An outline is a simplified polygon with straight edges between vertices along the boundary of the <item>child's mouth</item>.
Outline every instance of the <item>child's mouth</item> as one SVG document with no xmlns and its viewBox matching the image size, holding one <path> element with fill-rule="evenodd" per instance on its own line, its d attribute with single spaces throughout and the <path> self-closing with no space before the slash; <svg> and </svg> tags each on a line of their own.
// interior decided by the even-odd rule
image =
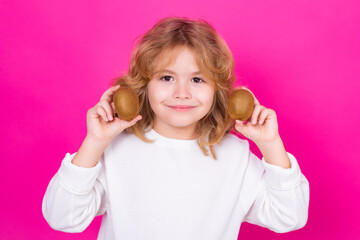
<svg viewBox="0 0 360 240">
<path fill-rule="evenodd" d="M 172 106 L 167 106 L 176 111 L 182 112 L 189 111 L 195 108 L 197 106 L 185 105 L 170 105 Z"/>
</svg>

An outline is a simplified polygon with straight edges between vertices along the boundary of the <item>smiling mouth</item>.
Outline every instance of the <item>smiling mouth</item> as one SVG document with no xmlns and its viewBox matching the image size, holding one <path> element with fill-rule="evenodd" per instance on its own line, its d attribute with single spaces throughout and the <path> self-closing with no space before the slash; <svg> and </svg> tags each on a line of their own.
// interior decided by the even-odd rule
<svg viewBox="0 0 360 240">
<path fill-rule="evenodd" d="M 182 105 L 174 105 L 172 106 L 167 106 L 170 108 L 176 111 L 182 112 L 189 111 L 195 108 L 197 106 Z"/>
</svg>

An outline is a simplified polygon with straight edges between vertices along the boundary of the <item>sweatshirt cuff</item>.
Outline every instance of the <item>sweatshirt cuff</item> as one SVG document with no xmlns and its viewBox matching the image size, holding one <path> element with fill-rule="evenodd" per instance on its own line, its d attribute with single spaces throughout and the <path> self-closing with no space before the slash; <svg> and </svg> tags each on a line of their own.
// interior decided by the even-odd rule
<svg viewBox="0 0 360 240">
<path fill-rule="evenodd" d="M 62 162 L 58 172 L 60 184 L 66 189 L 71 192 L 75 194 L 86 194 L 92 190 L 95 183 L 96 179 L 99 174 L 101 166 L 102 166 L 100 161 L 93 167 L 89 168 L 81 167 L 71 163 L 72 160 L 75 156 L 77 152 L 71 154 L 67 152 Z"/>
<path fill-rule="evenodd" d="M 298 186 L 301 182 L 301 173 L 302 175 L 300 168 L 296 159 L 293 155 L 287 152 L 287 154 L 289 158 L 291 163 L 291 167 L 286 169 L 280 166 L 275 165 L 267 163 L 264 158 L 263 156 L 262 161 L 262 162 L 265 169 L 265 175 L 266 183 L 268 187 L 276 190 L 286 190 L 294 188 Z"/>
</svg>

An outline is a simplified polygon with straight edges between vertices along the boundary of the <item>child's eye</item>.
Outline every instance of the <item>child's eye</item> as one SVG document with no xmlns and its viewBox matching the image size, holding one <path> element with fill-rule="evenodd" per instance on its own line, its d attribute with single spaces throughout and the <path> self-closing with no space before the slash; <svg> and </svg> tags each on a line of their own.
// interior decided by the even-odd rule
<svg viewBox="0 0 360 240">
<path fill-rule="evenodd" d="M 199 78 L 196 77 L 192 79 L 193 81 L 193 82 L 197 83 L 201 83 L 205 81 Z"/>
<path fill-rule="evenodd" d="M 169 76 L 164 76 L 160 78 L 160 80 L 169 81 L 171 81 L 171 78 L 173 77 Z"/>
</svg>

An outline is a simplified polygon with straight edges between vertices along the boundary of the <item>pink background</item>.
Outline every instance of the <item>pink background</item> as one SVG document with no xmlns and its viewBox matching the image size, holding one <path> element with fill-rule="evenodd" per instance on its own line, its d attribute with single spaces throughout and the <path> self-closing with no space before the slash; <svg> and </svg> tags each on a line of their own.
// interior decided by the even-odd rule
<svg viewBox="0 0 360 240">
<path fill-rule="evenodd" d="M 168 16 L 184 16 L 192 18 L 205 18 L 224 37 L 233 53 L 236 61 L 236 73 L 240 81 L 251 89 L 262 105 L 275 110 L 278 116 L 279 130 L 287 151 L 296 156 L 303 172 L 310 182 L 310 206 L 308 223 L 304 228 L 290 233 L 278 234 L 267 229 L 245 223 L 241 227 L 239 239 L 354 239 L 360 237 L 359 218 L 359 140 L 358 136 L 360 119 L 359 109 L 360 41 L 360 5 L 358 0 L 340 1 L 336 0 L 258 1 L 202 1 L 186 0 L 173 2 L 160 0 L 112 1 L 10 1 L 0 0 L 0 37 L 1 141 L 1 196 L 0 239 L 96 239 L 101 220 L 98 216 L 83 233 L 70 234 L 52 230 L 42 216 L 41 205 L 46 188 L 52 176 L 56 173 L 65 154 L 77 151 L 86 133 L 86 111 L 96 104 L 112 79 L 127 70 L 133 40 L 161 18 Z M 262 157 L 256 146 L 251 142 L 251 149 L 257 156 Z"/>
</svg>

